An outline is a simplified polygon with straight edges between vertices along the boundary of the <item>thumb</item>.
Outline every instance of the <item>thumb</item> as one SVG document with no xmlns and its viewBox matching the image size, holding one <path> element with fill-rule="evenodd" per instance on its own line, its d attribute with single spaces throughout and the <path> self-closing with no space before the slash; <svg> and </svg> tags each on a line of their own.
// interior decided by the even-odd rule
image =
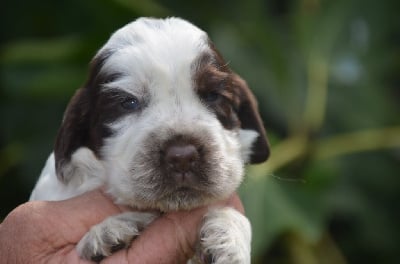
<svg viewBox="0 0 400 264">
<path fill-rule="evenodd" d="M 106 218 L 112 215 L 118 214 L 124 211 L 124 209 L 114 204 L 110 197 L 109 197 L 99 190 L 95 190 L 67 200 L 47 202 L 40 202 L 44 214 L 53 216 L 52 219 L 46 219 L 49 221 L 55 221 L 57 226 L 59 226 L 58 231 L 59 230 L 67 241 L 71 243 L 77 243 L 86 232 L 93 226 L 101 222 Z"/>
<path fill-rule="evenodd" d="M 30 263 L 43 262 L 46 258 L 51 259 L 50 263 L 87 263 L 80 261 L 78 255 L 76 254 L 75 245 L 88 230 L 92 226 L 102 221 L 107 217 L 111 215 L 120 213 L 123 209 L 114 205 L 110 199 L 99 190 L 90 192 L 74 198 L 62 201 L 31 201 L 23 204 L 14 209 L 4 220 L 0 226 L 0 248 L 2 248 L 2 259 L 19 259 L 18 263 Z"/>
</svg>

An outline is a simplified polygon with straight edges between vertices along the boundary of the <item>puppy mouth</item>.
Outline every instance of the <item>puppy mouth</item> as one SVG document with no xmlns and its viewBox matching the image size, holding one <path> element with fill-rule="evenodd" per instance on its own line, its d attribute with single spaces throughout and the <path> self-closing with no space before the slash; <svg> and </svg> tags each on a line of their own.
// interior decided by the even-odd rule
<svg viewBox="0 0 400 264">
<path fill-rule="evenodd" d="M 179 187 L 174 190 L 171 194 L 171 195 L 182 196 L 182 195 L 185 196 L 195 196 L 196 191 L 189 187 L 183 186 L 181 187 Z"/>
<path fill-rule="evenodd" d="M 181 185 L 183 186 L 178 186 L 169 190 L 170 191 L 165 192 L 164 197 L 171 197 L 169 198 L 175 197 L 179 198 L 180 196 L 181 198 L 184 197 L 189 199 L 192 198 L 197 198 L 204 195 L 207 195 L 204 190 L 200 190 L 199 188 L 195 188 L 190 186 Z"/>
</svg>

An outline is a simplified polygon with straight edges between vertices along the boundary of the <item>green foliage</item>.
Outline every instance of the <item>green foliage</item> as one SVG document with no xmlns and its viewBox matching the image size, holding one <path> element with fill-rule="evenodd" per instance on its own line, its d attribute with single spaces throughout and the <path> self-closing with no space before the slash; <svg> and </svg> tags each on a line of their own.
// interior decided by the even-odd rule
<svg viewBox="0 0 400 264">
<path fill-rule="evenodd" d="M 232 68 L 246 79 L 256 94 L 271 144 L 272 155 L 268 163 L 249 167 L 240 194 L 253 227 L 253 263 L 395 263 L 400 245 L 399 209 L 400 163 L 400 77 L 400 21 L 398 17 L 400 1 L 324 0 L 286 0 L 178 1 L 100 0 L 42 1 L 16 0 L 3 3 L 1 19 L 2 28 L 0 52 L 0 117 L 2 121 L 0 132 L 0 217 L 4 217 L 13 208 L 26 200 L 52 146 L 64 109 L 71 95 L 85 81 L 88 61 L 114 30 L 139 16 L 183 16 L 207 31 Z"/>
</svg>

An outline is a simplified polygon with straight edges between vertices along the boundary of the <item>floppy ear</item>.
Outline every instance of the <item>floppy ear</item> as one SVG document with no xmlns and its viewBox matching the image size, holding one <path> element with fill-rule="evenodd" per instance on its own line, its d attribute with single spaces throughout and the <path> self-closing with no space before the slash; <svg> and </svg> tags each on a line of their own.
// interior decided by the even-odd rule
<svg viewBox="0 0 400 264">
<path fill-rule="evenodd" d="M 55 162 L 57 177 L 64 182 L 68 182 L 73 174 L 84 174 L 82 167 L 87 167 L 89 163 L 93 166 L 97 163 L 98 147 L 101 140 L 97 131 L 93 129 L 96 118 L 93 116 L 95 104 L 99 86 L 107 81 L 108 76 L 100 74 L 100 70 L 106 60 L 112 53 L 107 50 L 103 50 L 97 54 L 91 62 L 90 66 L 89 77 L 85 85 L 81 88 L 77 90 L 67 106 L 62 123 L 57 135 L 54 149 L 55 157 Z M 78 153 L 75 160 L 73 159 L 75 153 Z M 83 151 L 75 152 L 82 147 Z M 86 164 L 82 164 L 84 159 Z"/>
<path fill-rule="evenodd" d="M 269 144 L 260 114 L 259 114 L 257 102 L 255 97 L 247 85 L 245 81 L 236 74 L 233 74 L 233 85 L 238 91 L 240 95 L 240 102 L 238 110 L 238 117 L 240 121 L 241 125 L 241 129 L 248 130 L 252 130 L 258 133 L 258 136 L 252 145 L 250 158 L 249 160 L 251 164 L 261 163 L 267 160 L 269 156 L 270 152 Z"/>
<path fill-rule="evenodd" d="M 88 110 L 90 109 L 87 89 L 81 88 L 75 92 L 66 109 L 62 123 L 57 135 L 54 149 L 55 157 L 55 161 L 57 177 L 64 182 L 69 181 L 69 174 L 64 170 L 64 166 L 71 162 L 71 156 L 79 147 L 87 146 L 89 138 L 89 115 Z"/>
</svg>

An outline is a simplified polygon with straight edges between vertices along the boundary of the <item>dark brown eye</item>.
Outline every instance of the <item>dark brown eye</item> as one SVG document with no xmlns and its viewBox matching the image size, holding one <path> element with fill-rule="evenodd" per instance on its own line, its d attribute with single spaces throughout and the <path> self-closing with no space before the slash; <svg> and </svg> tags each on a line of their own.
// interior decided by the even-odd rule
<svg viewBox="0 0 400 264">
<path fill-rule="evenodd" d="M 122 101 L 121 104 L 122 108 L 123 108 L 130 111 L 134 111 L 139 109 L 140 108 L 140 104 L 138 99 L 135 97 L 129 97 Z"/>
<path fill-rule="evenodd" d="M 209 92 L 203 95 L 203 100 L 209 103 L 215 102 L 219 100 L 221 96 L 219 93 L 215 92 Z"/>
</svg>

